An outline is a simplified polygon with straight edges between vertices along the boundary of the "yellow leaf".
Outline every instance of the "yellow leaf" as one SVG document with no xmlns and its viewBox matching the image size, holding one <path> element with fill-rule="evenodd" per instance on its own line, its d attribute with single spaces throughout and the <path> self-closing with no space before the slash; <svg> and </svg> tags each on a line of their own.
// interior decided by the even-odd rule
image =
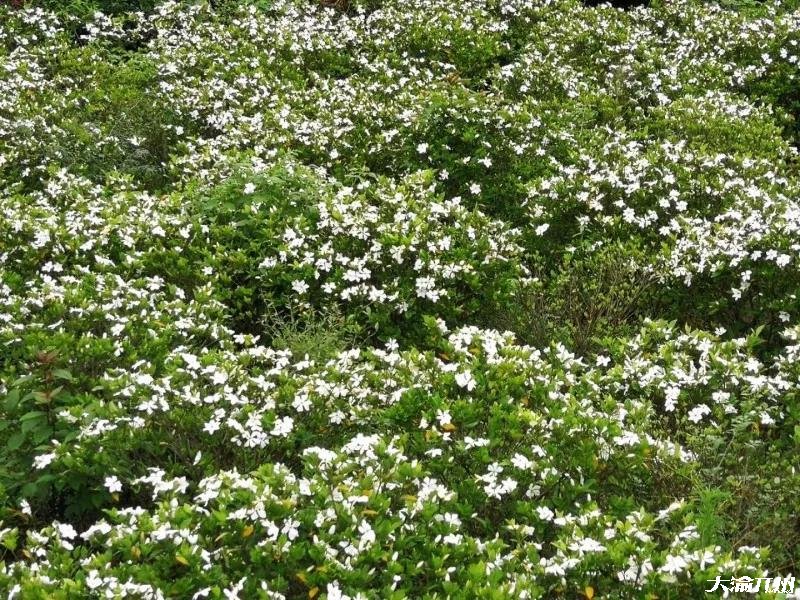
<svg viewBox="0 0 800 600">
<path fill-rule="evenodd" d="M 452 432 L 456 430 L 458 428 L 452 423 L 446 423 L 441 426 L 444 431 L 447 432 Z"/>
<path fill-rule="evenodd" d="M 242 536 L 243 538 L 247 538 L 251 536 L 254 532 L 254 528 L 252 525 L 249 525 L 245 526 L 242 532 Z"/>
<path fill-rule="evenodd" d="M 182 565 L 186 566 L 190 565 L 189 564 L 188 560 L 179 554 L 176 554 L 175 557 L 176 561 Z"/>
<path fill-rule="evenodd" d="M 131 549 L 131 555 L 132 555 L 134 559 L 138 560 L 141 556 L 141 552 L 138 546 L 133 546 Z"/>
<path fill-rule="evenodd" d="M 298 572 L 295 576 L 300 581 L 304 584 L 307 584 L 307 578 L 306 574 L 302 572 Z"/>
<path fill-rule="evenodd" d="M 313 600 L 319 593 L 319 587 L 315 586 L 308 591 L 308 597 Z"/>
<path fill-rule="evenodd" d="M 586 586 L 584 590 L 584 593 L 587 599 L 590 600 L 594 597 L 594 589 L 590 586 Z"/>
<path fill-rule="evenodd" d="M 113 493 L 112 496 L 112 500 L 113 498 L 114 502 L 119 502 L 119 494 L 117 493 Z"/>
</svg>

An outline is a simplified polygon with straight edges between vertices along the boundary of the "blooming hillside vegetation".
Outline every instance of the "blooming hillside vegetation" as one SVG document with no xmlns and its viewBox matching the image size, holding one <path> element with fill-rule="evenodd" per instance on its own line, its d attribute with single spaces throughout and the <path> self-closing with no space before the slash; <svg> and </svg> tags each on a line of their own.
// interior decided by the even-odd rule
<svg viewBox="0 0 800 600">
<path fill-rule="evenodd" d="M 774 577 L 800 571 L 800 160 L 800 10 L 795 3 L 715 3 L 665 0 L 627 10 L 569 0 L 355 0 L 322 4 L 308 0 L 138 3 L 120 2 L 16 2 L 0 7 L 0 588 L 9 598 L 296 599 L 700 598 L 716 577 Z"/>
</svg>

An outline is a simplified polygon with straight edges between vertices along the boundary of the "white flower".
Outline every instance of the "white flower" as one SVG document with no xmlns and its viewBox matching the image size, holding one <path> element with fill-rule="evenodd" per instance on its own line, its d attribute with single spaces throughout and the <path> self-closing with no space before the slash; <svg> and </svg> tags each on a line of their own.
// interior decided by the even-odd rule
<svg viewBox="0 0 800 600">
<path fill-rule="evenodd" d="M 46 454 L 40 455 L 34 458 L 34 469 L 40 470 L 45 468 L 55 460 L 56 456 L 54 453 L 48 453 Z"/>
<path fill-rule="evenodd" d="M 204 426 L 202 430 L 209 434 L 213 434 L 220 429 L 220 422 L 215 420 L 210 420 Z"/>
<path fill-rule="evenodd" d="M 473 438 L 470 436 L 465 436 L 464 439 L 465 448 L 470 449 L 476 447 L 483 447 L 489 445 L 489 440 L 485 438 Z"/>
<path fill-rule="evenodd" d="M 287 416 L 277 419 L 270 434 L 277 437 L 287 437 L 293 429 L 293 419 Z"/>
<path fill-rule="evenodd" d="M 93 590 L 99 587 L 103 584 L 103 578 L 100 577 L 97 569 L 91 569 L 86 579 L 86 584 L 88 588 Z"/>
<path fill-rule="evenodd" d="M 472 391 L 476 386 L 476 381 L 470 371 L 464 371 L 459 373 L 455 377 L 456 383 L 461 387 L 467 389 L 467 391 Z"/>
<path fill-rule="evenodd" d="M 305 391 L 296 393 L 292 403 L 293 408 L 299 412 L 306 412 L 311 409 L 312 403 L 307 393 Z"/>
<path fill-rule="evenodd" d="M 550 225 L 546 223 L 540 225 L 536 227 L 535 232 L 537 236 L 541 236 L 542 235 L 549 229 Z"/>
<path fill-rule="evenodd" d="M 477 183 L 472 183 L 469 187 L 470 194 L 477 195 L 481 193 L 481 186 Z"/>
<path fill-rule="evenodd" d="M 665 392 L 665 409 L 668 413 L 674 411 L 678 398 L 680 394 L 680 388 L 673 386 L 668 386 Z"/>
<path fill-rule="evenodd" d="M 511 458 L 512 465 L 519 469 L 523 470 L 527 470 L 532 467 L 534 463 L 528 458 L 521 454 L 517 453 Z"/>
<path fill-rule="evenodd" d="M 512 492 L 517 489 L 518 483 L 514 479 L 510 478 L 506 478 L 501 481 L 501 487 L 502 493 L 506 494 Z"/>
<path fill-rule="evenodd" d="M 666 573 L 672 574 L 679 573 L 686 569 L 689 565 L 685 558 L 680 556 L 668 555 L 665 563 L 659 570 Z"/>
<path fill-rule="evenodd" d="M 689 421 L 694 423 L 698 423 L 705 415 L 710 414 L 711 410 L 706 404 L 699 404 L 693 408 L 689 411 L 688 416 Z"/>
<path fill-rule="evenodd" d="M 337 580 L 331 583 L 328 583 L 326 588 L 328 600 L 351 600 L 349 596 L 342 593 Z"/>
<path fill-rule="evenodd" d="M 308 291 L 309 287 L 310 287 L 305 281 L 301 280 L 294 280 L 292 283 L 292 289 L 299 294 L 303 294 Z"/>
<path fill-rule="evenodd" d="M 69 540 L 73 539 L 78 536 L 77 532 L 71 524 L 63 523 L 55 523 L 56 530 L 60 538 Z"/>
<path fill-rule="evenodd" d="M 104 485 L 110 493 L 122 492 L 122 484 L 119 479 L 115 476 L 110 476 L 105 478 Z"/>
<path fill-rule="evenodd" d="M 289 519 L 284 525 L 281 530 L 282 533 L 286 534 L 288 539 L 291 541 L 295 539 L 299 536 L 299 530 L 300 522 L 292 519 Z"/>
<path fill-rule="evenodd" d="M 419 154 L 426 154 L 428 150 L 429 145 L 426 143 L 421 143 L 417 145 L 416 149 Z"/>
<path fill-rule="evenodd" d="M 256 185 L 252 183 L 248 183 L 244 186 L 243 193 L 248 195 L 253 194 L 256 190 Z"/>
<path fill-rule="evenodd" d="M 607 548 L 592 538 L 584 538 L 570 545 L 570 549 L 577 551 L 580 555 L 589 552 L 601 552 Z"/>
</svg>

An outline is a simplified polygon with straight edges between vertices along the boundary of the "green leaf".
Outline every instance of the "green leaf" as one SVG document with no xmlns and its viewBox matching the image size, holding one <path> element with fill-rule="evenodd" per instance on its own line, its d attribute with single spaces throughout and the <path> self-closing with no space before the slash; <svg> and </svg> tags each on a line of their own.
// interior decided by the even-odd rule
<svg viewBox="0 0 800 600">
<path fill-rule="evenodd" d="M 48 427 L 40 427 L 35 430 L 33 434 L 33 444 L 42 444 L 50 438 L 52 434 L 52 430 Z"/>
<path fill-rule="evenodd" d="M 18 537 L 18 533 L 16 529 L 14 529 L 6 534 L 3 538 L 2 541 L 3 546 L 12 551 L 17 548 Z"/>
<path fill-rule="evenodd" d="M 35 419 L 30 419 L 21 423 L 21 431 L 27 433 L 32 431 L 36 432 L 40 431 L 42 426 L 46 424 L 45 417 L 39 417 Z"/>
<path fill-rule="evenodd" d="M 19 402 L 20 396 L 20 390 L 17 388 L 13 388 L 7 395 L 4 405 L 6 411 L 10 411 L 14 410 L 17 406 Z"/>
<path fill-rule="evenodd" d="M 17 450 L 21 446 L 24 441 L 26 437 L 23 432 L 18 432 L 9 438 L 6 445 L 7 450 L 12 451 Z"/>
<path fill-rule="evenodd" d="M 42 417 L 46 416 L 46 413 L 43 411 L 31 411 L 21 416 L 19 420 L 24 422 L 25 421 Z"/>
<path fill-rule="evenodd" d="M 74 379 L 72 375 L 69 370 L 63 369 L 55 369 L 52 373 L 55 378 L 71 381 Z"/>
<path fill-rule="evenodd" d="M 11 385 L 12 389 L 17 387 L 23 383 L 30 381 L 33 377 L 32 375 L 27 375 L 22 377 L 21 377 L 14 381 Z"/>
</svg>

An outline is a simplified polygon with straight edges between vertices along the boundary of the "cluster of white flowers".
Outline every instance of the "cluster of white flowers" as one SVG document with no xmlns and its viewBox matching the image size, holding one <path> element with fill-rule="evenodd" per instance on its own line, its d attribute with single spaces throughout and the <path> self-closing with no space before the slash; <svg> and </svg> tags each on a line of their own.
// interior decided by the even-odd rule
<svg viewBox="0 0 800 600">
<path fill-rule="evenodd" d="M 273 254 L 268 254 L 261 263 L 265 286 L 283 277 L 291 281 L 292 301 L 301 307 L 310 305 L 308 297 L 312 292 L 322 294 L 322 304 L 342 302 L 386 306 L 393 312 L 402 313 L 423 300 L 436 304 L 448 298 L 450 304 L 462 306 L 463 296 L 453 297 L 453 288 L 471 287 L 477 292 L 487 285 L 501 286 L 521 278 L 525 272 L 519 261 L 522 250 L 516 241 L 518 232 L 467 207 L 459 197 L 444 200 L 435 193 L 436 186 L 429 173 L 421 172 L 407 178 L 400 184 L 388 180 L 374 187 L 364 183 L 361 191 L 348 187 L 341 188 L 300 215 L 283 223 L 282 237 Z M 487 278 L 498 272 L 505 273 L 505 281 L 496 280 L 491 284 Z M 312 220 L 308 218 L 309 211 L 317 216 Z"/>
<path fill-rule="evenodd" d="M 130 554 L 132 538 L 144 547 L 158 543 L 160 551 L 211 573 L 240 552 L 240 539 L 253 537 L 271 560 L 289 560 L 294 545 L 313 538 L 329 568 L 355 570 L 396 526 L 403 536 L 438 530 L 455 566 L 476 552 L 488 562 L 501 546 L 507 586 L 525 573 L 529 582 L 562 578 L 601 556 L 610 561 L 615 549 L 636 540 L 642 562 L 653 561 L 663 551 L 664 563 L 657 569 L 643 569 L 636 578 L 628 565 L 619 565 L 619 581 L 641 586 L 653 578 L 666 580 L 695 567 L 707 551 L 693 537 L 674 530 L 675 542 L 662 547 L 649 532 L 681 507 L 671 505 L 658 515 L 636 512 L 619 516 L 591 498 L 600 492 L 595 477 L 609 465 L 625 464 L 625 477 L 636 479 L 648 472 L 650 448 L 661 464 L 694 460 L 678 442 L 652 437 L 648 424 L 660 411 L 655 389 L 675 390 L 675 405 L 683 409 L 682 394 L 712 398 L 713 409 L 703 403 L 686 411 L 685 428 L 710 412 L 724 429 L 734 414 L 747 413 L 757 422 L 763 412 L 781 421 L 780 398 L 798 382 L 788 355 L 779 360 L 776 374 L 744 352 L 744 339 L 724 342 L 702 333 L 677 333 L 664 323 L 653 323 L 621 353 L 611 353 L 616 367 L 589 365 L 560 346 L 543 351 L 514 344 L 511 335 L 470 327 L 454 331 L 441 341 L 446 358 L 380 349 L 344 353 L 326 364 L 295 368 L 291 356 L 255 345 L 197 356 L 180 349 L 164 361 L 168 372 L 159 378 L 127 372 L 116 382 L 132 410 L 101 426 L 87 414 L 78 440 L 56 449 L 55 462 L 129 452 L 131 435 L 146 439 L 160 427 L 183 427 L 176 418 L 188 410 L 217 424 L 195 443 L 206 453 L 232 443 L 242 448 L 244 457 L 260 446 L 283 447 L 279 438 L 315 439 L 335 425 L 340 443 L 330 448 L 307 446 L 302 453 L 302 468 L 267 462 L 253 475 L 224 470 L 194 484 L 154 467 L 124 483 L 116 475 L 104 479 L 110 493 L 145 484 L 160 502 L 154 511 L 122 509 L 114 513 L 111 528 L 103 519 L 83 534 L 98 548 L 86 567 L 103 589 L 116 589 L 112 565 L 103 562 L 109 546 Z M 525 499 L 536 518 L 524 537 L 478 537 L 482 517 L 457 508 L 472 488 L 481 491 L 480 507 L 499 502 L 502 511 Z M 420 446 L 387 434 L 367 436 L 359 432 L 389 423 L 424 422 Z M 73 545 L 66 524 L 29 535 L 29 546 L 53 552 L 52 535 L 59 536 L 58 549 Z M 747 567 L 716 552 L 702 561 Z M 513 534 L 522 515 L 511 511 L 502 525 Z M 573 499 L 570 504 L 550 494 L 556 485 Z M 476 383 L 475 372 L 486 382 L 505 381 L 503 389 Z M 478 488 L 460 474 L 466 460 Z M 308 400 L 301 413 L 294 404 L 299 394 Z M 527 547 L 542 550 L 541 558 L 529 559 Z M 536 441 L 529 446 L 507 443 L 516 438 Z M 575 462 L 576 452 L 586 452 L 590 462 Z M 475 433 L 487 436 L 483 444 L 473 442 Z M 493 430 L 500 417 L 507 426 Z M 137 405 L 136 398 L 158 401 Z M 21 576 L 22 563 L 11 571 Z M 220 438 L 220 425 L 230 433 Z"/>
<path fill-rule="evenodd" d="M 714 490 L 695 488 L 725 443 L 790 465 L 796 451 L 800 378 L 800 180 L 789 118 L 800 53 L 800 14 L 772 1 L 753 13 L 680 0 L 626 12 L 567 0 L 351 0 L 346 11 L 302 0 L 274 0 L 216 12 L 210 3 L 164 2 L 148 13 L 95 14 L 85 24 L 36 8 L 0 7 L 0 453 L 0 586 L 11 597 L 340 599 L 594 596 L 594 586 L 611 596 L 696 596 L 705 575 L 762 575 L 771 571 L 770 554 L 748 545 L 761 534 L 758 525 L 734 538 L 713 518 Z M 559 338 L 534 348 L 495 324 L 526 309 L 517 293 L 620 241 L 638 249 L 627 262 L 661 286 L 652 311 L 584 354 Z M 317 342 L 313 321 L 329 310 L 358 331 L 339 345 Z M 799 482 L 793 469 L 764 483 Z M 696 301 L 684 323 L 666 323 L 687 306 Z M 747 331 L 764 325 L 765 349 Z M 546 318 L 536 312 L 521 319 L 531 328 Z M 289 334 L 312 342 L 295 352 Z"/>
</svg>

